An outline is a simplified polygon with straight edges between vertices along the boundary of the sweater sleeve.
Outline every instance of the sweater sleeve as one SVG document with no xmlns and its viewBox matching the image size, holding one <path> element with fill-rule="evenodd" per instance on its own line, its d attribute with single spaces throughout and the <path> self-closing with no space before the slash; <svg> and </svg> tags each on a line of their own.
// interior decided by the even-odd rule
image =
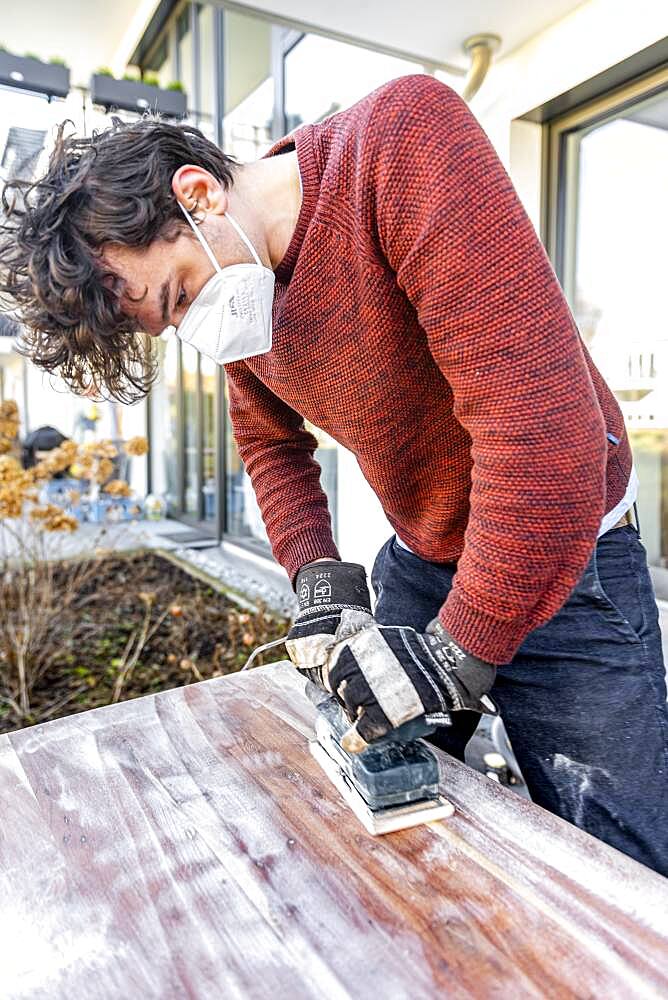
<svg viewBox="0 0 668 1000">
<path fill-rule="evenodd" d="M 448 87 L 427 75 L 406 77 L 387 89 L 373 111 L 375 217 L 380 249 L 414 308 L 434 359 L 453 392 L 455 417 L 470 435 L 472 464 L 469 518 L 453 587 L 438 615 L 444 626 L 470 652 L 493 663 L 509 662 L 530 630 L 550 619 L 564 603 L 588 563 L 604 511 L 606 443 L 604 421 L 588 371 L 580 337 L 549 260 L 494 149 L 464 102 Z"/>
<path fill-rule="evenodd" d="M 301 566 L 320 557 L 340 558 L 333 537 L 327 499 L 320 485 L 320 467 L 313 457 L 318 441 L 306 430 L 302 417 L 272 393 L 250 370 L 243 361 L 225 365 L 228 387 L 230 416 L 238 449 L 252 483 L 275 557 L 284 568 L 293 582 Z"/>
</svg>

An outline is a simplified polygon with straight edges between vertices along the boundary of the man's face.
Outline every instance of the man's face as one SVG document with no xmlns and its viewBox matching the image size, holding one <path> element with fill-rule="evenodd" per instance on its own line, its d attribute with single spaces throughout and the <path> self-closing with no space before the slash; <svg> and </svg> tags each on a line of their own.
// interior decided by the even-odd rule
<svg viewBox="0 0 668 1000">
<path fill-rule="evenodd" d="M 104 248 L 103 257 L 105 263 L 124 283 L 122 307 L 125 314 L 136 319 L 137 327 L 152 336 L 159 336 L 167 326 L 178 326 L 189 306 L 215 271 L 203 248 L 193 235 L 184 230 L 175 241 L 156 240 L 145 248 L 131 248 L 112 243 Z M 219 217 L 208 215 L 201 228 L 222 267 L 229 262 L 221 258 L 217 250 L 216 232 L 221 222 Z M 131 301 L 142 297 L 141 301 Z"/>
</svg>

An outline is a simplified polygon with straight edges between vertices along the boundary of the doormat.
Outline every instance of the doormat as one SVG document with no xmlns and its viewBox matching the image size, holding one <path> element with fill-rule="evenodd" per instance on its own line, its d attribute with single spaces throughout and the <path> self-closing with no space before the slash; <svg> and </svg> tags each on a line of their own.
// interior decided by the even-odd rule
<svg viewBox="0 0 668 1000">
<path fill-rule="evenodd" d="M 171 541 L 189 548 L 204 548 L 217 547 L 219 544 L 214 537 L 202 533 L 201 531 L 194 530 L 191 531 L 159 533 L 159 537 Z"/>
</svg>

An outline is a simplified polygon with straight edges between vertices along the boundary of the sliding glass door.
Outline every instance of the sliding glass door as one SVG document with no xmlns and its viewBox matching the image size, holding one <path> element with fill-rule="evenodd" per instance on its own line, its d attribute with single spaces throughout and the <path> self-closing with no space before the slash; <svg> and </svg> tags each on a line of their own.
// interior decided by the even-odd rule
<svg viewBox="0 0 668 1000">
<path fill-rule="evenodd" d="M 334 40 L 283 28 L 251 13 L 212 5 L 180 2 L 147 55 L 147 67 L 167 77 L 171 74 L 181 79 L 188 93 L 189 119 L 241 163 L 257 161 L 278 137 L 306 122 L 315 122 L 351 104 L 384 82 L 401 75 L 421 71 L 423 66 Z M 228 417 L 223 370 L 171 336 L 160 343 L 164 378 L 154 389 L 151 421 L 157 448 L 153 462 L 155 491 L 165 493 L 170 514 L 217 538 L 225 537 L 269 551 L 267 536 L 252 486 L 237 451 Z M 308 426 L 319 442 L 315 456 L 322 469 L 321 482 L 328 499 L 335 534 L 337 526 L 338 446 L 319 429 Z"/>
<path fill-rule="evenodd" d="M 668 217 L 668 71 L 663 71 L 574 113 L 551 125 L 551 180 L 553 184 L 551 252 L 583 339 L 601 372 L 620 403 L 630 437 L 639 484 L 640 533 L 647 550 L 657 596 L 668 599 L 668 336 L 665 319 L 665 247 Z"/>
<path fill-rule="evenodd" d="M 200 529 L 205 534 L 220 538 L 223 530 L 221 496 L 222 462 L 219 456 L 225 429 L 219 403 L 222 393 L 222 371 L 214 362 L 202 357 L 192 348 L 171 335 L 160 341 L 159 346 L 163 376 L 151 392 L 151 428 L 152 446 L 152 489 L 165 497 L 169 515 Z"/>
</svg>

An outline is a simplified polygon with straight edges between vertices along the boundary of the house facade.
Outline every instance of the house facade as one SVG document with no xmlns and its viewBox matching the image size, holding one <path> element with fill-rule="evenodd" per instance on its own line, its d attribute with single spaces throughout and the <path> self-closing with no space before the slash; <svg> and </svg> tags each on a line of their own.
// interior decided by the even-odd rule
<svg viewBox="0 0 668 1000">
<path fill-rule="evenodd" d="M 430 72 L 461 92 L 468 64 L 460 43 L 480 29 L 498 34 L 502 43 L 471 107 L 499 153 L 550 256 L 583 337 L 625 412 L 640 483 L 640 524 L 659 597 L 668 599 L 668 328 L 663 300 L 668 203 L 668 10 L 659 0 L 639 0 L 633 5 L 601 0 L 522 5 L 512 0 L 495 5 L 495 23 L 485 22 L 487 6 L 474 0 L 455 13 L 429 0 L 413 4 L 327 5 L 320 2 L 218 3 L 163 0 L 143 6 L 135 31 L 126 31 L 115 58 L 156 76 L 162 87 L 178 79 L 187 93 L 188 118 L 223 149 L 245 163 L 262 155 L 278 137 L 347 107 L 382 83 L 404 74 Z M 152 453 L 140 486 L 166 497 L 170 515 L 256 561 L 271 557 L 253 491 L 237 452 L 227 414 L 224 371 L 172 336 L 159 339 L 160 378 L 146 403 L 128 410 L 121 419 L 148 428 Z M 343 557 L 367 564 L 391 531 L 352 454 L 313 427 L 336 536 Z M 102 111 L 87 107 L 84 92 L 72 116 L 85 129 L 104 119 Z"/>
</svg>

